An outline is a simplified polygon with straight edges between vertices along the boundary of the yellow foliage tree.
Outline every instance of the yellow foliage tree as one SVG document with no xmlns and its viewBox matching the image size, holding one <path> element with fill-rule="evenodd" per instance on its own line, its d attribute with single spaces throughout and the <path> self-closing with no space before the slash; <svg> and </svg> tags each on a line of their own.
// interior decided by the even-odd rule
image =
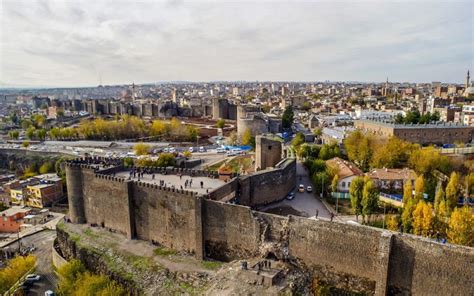
<svg viewBox="0 0 474 296">
<path fill-rule="evenodd" d="M 143 143 L 138 143 L 134 145 L 133 148 L 134 151 L 137 156 L 144 155 L 145 155 L 149 154 L 151 147 L 150 145 Z"/>
<path fill-rule="evenodd" d="M 151 130 L 151 134 L 154 136 L 160 136 L 169 134 L 170 129 L 170 125 L 160 120 L 154 120 L 150 128 Z"/>
<path fill-rule="evenodd" d="M 457 205 L 458 199 L 460 195 L 460 177 L 459 173 L 455 172 L 452 172 L 448 183 L 446 187 L 445 197 L 449 209 L 452 210 Z"/>
<path fill-rule="evenodd" d="M 464 245 L 474 247 L 474 215 L 472 211 L 469 207 L 465 206 L 461 208 L 455 208 L 451 216 L 449 223 L 449 228 L 447 233 L 449 241 L 452 243 Z"/>
<path fill-rule="evenodd" d="M 389 215 L 386 217 L 386 221 L 387 229 L 394 231 L 397 231 L 399 227 L 398 217 L 395 215 Z"/>
<path fill-rule="evenodd" d="M 32 255 L 25 256 L 27 257 L 20 256 L 10 259 L 7 263 L 6 267 L 0 270 L 0 293 L 4 293 L 14 285 L 23 275 L 29 271 L 35 266 L 36 262 L 36 257 Z"/>
<path fill-rule="evenodd" d="M 423 175 L 419 175 L 415 181 L 415 193 L 414 197 L 416 201 L 422 200 L 425 187 L 425 183 Z"/>
<path fill-rule="evenodd" d="M 252 135 L 251 130 L 248 128 L 247 128 L 242 136 L 242 144 L 245 145 L 250 145 L 252 141 L 253 136 Z"/>
<path fill-rule="evenodd" d="M 433 225 L 434 218 L 432 209 L 431 205 L 422 200 L 420 200 L 417 204 L 413 212 L 413 220 L 412 225 L 413 229 L 412 232 L 417 235 L 429 236 L 431 230 Z"/>
<path fill-rule="evenodd" d="M 408 203 L 408 201 L 412 199 L 412 184 L 410 180 L 409 180 L 405 182 L 403 189 L 403 203 Z"/>
</svg>

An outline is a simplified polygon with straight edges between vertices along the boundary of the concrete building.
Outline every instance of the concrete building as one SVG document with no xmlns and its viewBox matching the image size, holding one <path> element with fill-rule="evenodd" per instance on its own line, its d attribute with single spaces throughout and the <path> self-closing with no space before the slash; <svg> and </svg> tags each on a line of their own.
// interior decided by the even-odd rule
<svg viewBox="0 0 474 296">
<path fill-rule="evenodd" d="M 1 218 L 0 227 L 0 233 L 15 233 L 19 231 L 21 226 L 23 223 L 23 218 L 29 214 L 30 210 L 25 208 L 19 207 L 12 207 L 12 208 L 5 210 L 0 213 L 0 220 Z"/>
<path fill-rule="evenodd" d="M 282 142 L 274 138 L 276 137 L 269 135 L 257 135 L 256 138 L 256 147 L 255 166 L 256 170 L 264 170 L 269 167 L 273 167 L 282 160 Z"/>
<path fill-rule="evenodd" d="M 381 137 L 386 137 L 395 136 L 403 140 L 423 145 L 436 144 L 440 145 L 445 144 L 452 144 L 456 142 L 468 143 L 472 141 L 474 131 L 474 127 L 461 124 L 442 123 L 436 124 L 398 124 L 369 120 L 356 120 L 354 126 L 368 133 L 371 133 Z"/>
<path fill-rule="evenodd" d="M 411 182 L 413 186 L 417 177 L 416 173 L 412 170 L 407 168 L 401 169 L 395 169 L 381 168 L 379 169 L 374 169 L 365 174 L 370 178 L 371 178 L 378 187 L 383 190 L 396 191 L 401 191 L 403 188 L 405 182 Z"/>
</svg>

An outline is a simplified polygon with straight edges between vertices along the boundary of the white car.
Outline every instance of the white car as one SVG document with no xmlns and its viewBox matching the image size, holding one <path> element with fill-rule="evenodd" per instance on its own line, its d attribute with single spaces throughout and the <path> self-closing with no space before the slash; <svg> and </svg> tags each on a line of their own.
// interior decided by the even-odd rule
<svg viewBox="0 0 474 296">
<path fill-rule="evenodd" d="M 177 150 L 173 147 L 169 148 L 169 150 L 170 153 L 175 153 L 176 151 Z"/>
<path fill-rule="evenodd" d="M 205 152 L 205 148 L 202 146 L 200 147 L 199 148 L 199 152 L 201 153 Z"/>
<path fill-rule="evenodd" d="M 40 275 L 34 274 L 30 274 L 26 276 L 25 281 L 28 282 L 35 282 L 40 280 L 41 279 Z"/>
<path fill-rule="evenodd" d="M 224 148 L 217 148 L 216 151 L 218 153 L 225 153 L 226 152 Z"/>
<path fill-rule="evenodd" d="M 189 147 L 188 151 L 192 153 L 194 151 L 193 147 Z"/>
<path fill-rule="evenodd" d="M 164 153 L 168 153 L 169 152 L 169 148 L 167 147 L 166 146 L 163 150 Z"/>
<path fill-rule="evenodd" d="M 307 186 L 307 192 L 312 192 L 312 187 L 311 186 Z"/>
</svg>

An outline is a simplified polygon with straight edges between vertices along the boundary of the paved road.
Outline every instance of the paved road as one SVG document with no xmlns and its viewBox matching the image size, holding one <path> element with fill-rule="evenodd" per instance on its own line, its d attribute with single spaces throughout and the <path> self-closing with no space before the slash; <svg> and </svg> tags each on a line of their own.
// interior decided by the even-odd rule
<svg viewBox="0 0 474 296">
<path fill-rule="evenodd" d="M 319 212 L 318 217 L 326 218 L 330 219 L 330 213 L 325 206 L 320 200 L 314 193 L 309 193 L 305 191 L 304 193 L 297 192 L 297 188 L 295 188 L 295 198 L 292 200 L 285 200 L 281 202 L 273 204 L 267 207 L 262 209 L 264 211 L 273 208 L 278 207 L 289 206 L 299 212 L 303 215 L 307 217 L 314 217 L 317 209 Z M 307 189 L 307 186 L 312 185 L 307 171 L 301 162 L 297 161 L 297 187 L 302 183 Z"/>
<path fill-rule="evenodd" d="M 41 276 L 41 280 L 33 285 L 30 289 L 27 294 L 32 296 L 39 295 L 43 296 L 45 291 L 50 290 L 54 291 L 57 283 L 57 278 L 52 269 L 52 258 L 51 251 L 56 234 L 55 230 L 45 230 L 21 239 L 22 246 L 29 246 L 34 245 L 37 249 L 33 253 L 37 258 L 37 268 L 36 273 Z M 7 247 L 14 249 L 18 249 L 18 242 L 17 242 Z"/>
</svg>

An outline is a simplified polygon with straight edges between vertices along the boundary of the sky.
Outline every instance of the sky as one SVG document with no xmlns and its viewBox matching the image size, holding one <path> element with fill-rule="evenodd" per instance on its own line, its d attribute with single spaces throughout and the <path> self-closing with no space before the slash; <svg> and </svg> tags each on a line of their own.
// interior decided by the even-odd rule
<svg viewBox="0 0 474 296">
<path fill-rule="evenodd" d="M 474 72 L 474 1 L 361 1 L 190 1 L 66 0 L 60 1 L 0 0 L 0 87 L 17 86 L 86 86 L 169 81 L 325 81 L 381 81 L 424 82 L 438 81 L 463 83 L 468 69 Z"/>
</svg>

